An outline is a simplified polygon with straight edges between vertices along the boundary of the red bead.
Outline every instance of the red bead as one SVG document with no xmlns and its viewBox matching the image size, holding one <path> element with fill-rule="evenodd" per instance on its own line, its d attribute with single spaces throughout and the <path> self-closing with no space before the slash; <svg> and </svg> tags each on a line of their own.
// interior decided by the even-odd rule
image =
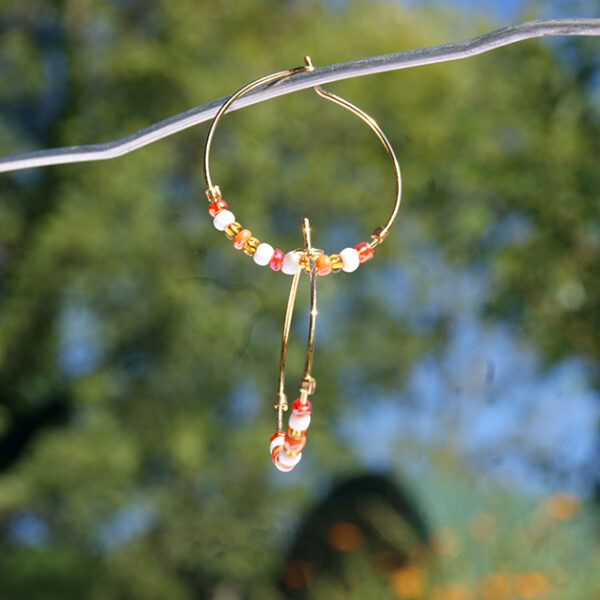
<svg viewBox="0 0 600 600">
<path fill-rule="evenodd" d="M 285 438 L 284 447 L 287 452 L 291 454 L 295 455 L 302 451 L 306 443 L 306 435 L 302 435 L 301 437 L 297 438 L 290 436 L 292 435 L 287 434 Z"/>
<path fill-rule="evenodd" d="M 211 217 L 215 217 L 217 214 L 223 210 L 228 209 L 228 204 L 221 199 L 217 199 L 209 204 L 208 208 L 208 212 Z"/>
<path fill-rule="evenodd" d="M 270 443 L 273 442 L 274 439 L 280 436 L 286 435 L 285 434 L 285 432 L 281 430 L 277 430 L 275 433 L 274 432 L 270 438 Z"/>
<path fill-rule="evenodd" d="M 274 271 L 278 271 L 282 268 L 283 261 L 285 254 L 280 248 L 276 248 L 271 259 L 269 263 L 270 268 Z"/>
<path fill-rule="evenodd" d="M 372 258 L 374 254 L 374 250 L 366 241 L 362 241 L 353 248 L 359 253 L 359 259 L 360 263 L 364 263 Z"/>
<path fill-rule="evenodd" d="M 307 400 L 306 403 L 302 403 L 300 398 L 297 398 L 292 405 L 292 411 L 298 415 L 311 414 L 312 412 L 312 406 L 311 402 Z"/>
<path fill-rule="evenodd" d="M 252 236 L 252 232 L 248 229 L 243 229 L 233 238 L 233 246 L 238 250 L 243 248 L 247 240 Z"/>
<path fill-rule="evenodd" d="M 328 275 L 332 270 L 332 263 L 331 258 L 327 255 L 321 253 L 316 260 L 316 268 L 318 275 L 323 276 Z"/>
</svg>

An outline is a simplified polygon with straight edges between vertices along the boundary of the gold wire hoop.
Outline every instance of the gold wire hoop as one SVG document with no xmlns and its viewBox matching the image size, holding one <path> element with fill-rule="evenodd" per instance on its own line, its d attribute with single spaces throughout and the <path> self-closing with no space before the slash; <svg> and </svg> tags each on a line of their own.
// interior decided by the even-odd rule
<svg viewBox="0 0 600 600">
<path fill-rule="evenodd" d="M 344 108 L 364 121 L 376 135 L 383 145 L 393 165 L 396 191 L 393 209 L 385 225 L 376 228 L 372 234 L 369 246 L 373 249 L 381 243 L 387 236 L 397 216 L 401 204 L 402 183 L 401 172 L 396 155 L 388 139 L 376 121 L 369 115 L 348 101 L 318 86 L 313 86 L 314 90 L 319 96 Z M 206 184 L 206 194 L 210 202 L 220 197 L 220 188 L 214 185 L 210 174 L 209 161 L 210 152 L 215 130 L 221 119 L 229 107 L 239 98 L 252 90 L 265 84 L 301 73 L 314 70 L 310 57 L 304 57 L 305 65 L 267 75 L 247 84 L 228 98 L 219 109 L 212 121 L 206 138 L 203 159 L 203 171 Z M 308 271 L 308 262 L 304 268 Z"/>
<path fill-rule="evenodd" d="M 317 313 L 317 289 L 316 256 L 311 245 L 310 221 L 304 217 L 302 225 L 304 244 L 304 250 L 306 254 L 310 279 L 310 304 L 308 338 L 304 372 L 300 387 L 300 399 L 302 403 L 306 403 L 309 395 L 314 393 L 316 386 L 316 381 L 311 374 L 314 351 L 314 344 Z M 277 411 L 277 430 L 283 430 L 283 412 L 288 409 L 287 397 L 285 393 L 285 374 L 288 343 L 299 279 L 302 269 L 298 268 L 293 277 L 285 315 L 279 368 L 277 401 L 274 407 Z"/>
</svg>

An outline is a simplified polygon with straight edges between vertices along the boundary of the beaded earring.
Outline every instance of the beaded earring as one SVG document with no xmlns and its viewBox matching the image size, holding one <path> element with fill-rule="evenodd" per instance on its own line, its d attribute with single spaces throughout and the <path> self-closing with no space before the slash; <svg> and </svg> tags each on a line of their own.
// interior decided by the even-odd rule
<svg viewBox="0 0 600 600">
<path fill-rule="evenodd" d="M 203 166 L 206 188 L 205 192 L 209 202 L 208 211 L 217 230 L 223 231 L 234 247 L 252 258 L 256 264 L 293 276 L 284 322 L 277 393 L 274 407 L 277 413 L 277 428 L 270 440 L 270 452 L 272 460 L 277 469 L 284 472 L 290 471 L 300 462 L 306 441 L 306 434 L 311 421 L 312 405 L 309 400 L 316 388 L 316 380 L 311 376 L 317 311 L 317 277 L 342 271 L 350 273 L 374 256 L 374 250 L 386 238 L 399 210 L 401 198 L 401 173 L 393 148 L 378 124 L 366 113 L 346 100 L 317 86 L 313 88 L 318 95 L 350 111 L 367 124 L 380 140 L 393 164 L 396 184 L 396 192 L 393 210 L 386 224 L 375 229 L 369 242 L 363 241 L 336 254 L 327 255 L 323 251 L 312 246 L 309 220 L 305 218 L 302 224 L 304 247 L 285 253 L 280 249 L 259 240 L 238 222 L 221 195 L 220 188 L 212 183 L 209 167 L 209 156 L 214 132 L 221 118 L 234 101 L 257 87 L 314 69 L 309 56 L 305 58 L 305 65 L 268 75 L 251 82 L 230 96 L 218 110 L 210 126 L 205 143 Z M 299 390 L 299 396 L 293 403 L 286 431 L 283 426 L 283 412 L 289 410 L 284 383 L 288 341 L 299 279 L 302 272 L 308 273 L 310 280 L 310 307 L 308 339 L 304 373 Z"/>
</svg>

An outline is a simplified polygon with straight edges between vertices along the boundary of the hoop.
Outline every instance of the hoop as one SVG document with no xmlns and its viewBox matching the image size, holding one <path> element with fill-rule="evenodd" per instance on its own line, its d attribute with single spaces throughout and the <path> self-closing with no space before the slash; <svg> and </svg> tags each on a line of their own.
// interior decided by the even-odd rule
<svg viewBox="0 0 600 600">
<path fill-rule="evenodd" d="M 212 121 L 205 142 L 203 161 L 203 171 L 206 184 L 205 192 L 209 202 L 208 211 L 217 230 L 223 231 L 237 249 L 252 257 L 254 262 L 262 266 L 269 265 L 272 270 L 294 275 L 299 267 L 308 272 L 310 268 L 305 249 L 297 249 L 287 253 L 266 243 L 262 243 L 247 229 L 237 222 L 234 213 L 229 210 L 229 206 L 222 198 L 219 186 L 213 184 L 209 166 L 209 157 L 215 130 L 222 117 L 235 100 L 254 89 L 265 84 L 315 69 L 308 55 L 305 59 L 305 65 L 264 76 L 246 85 L 229 97 L 219 109 Z M 361 263 L 368 261 L 373 257 L 374 250 L 387 236 L 396 218 L 401 202 L 401 171 L 394 151 L 389 141 L 375 120 L 366 113 L 348 101 L 319 87 L 314 85 L 314 90 L 320 97 L 339 105 L 357 116 L 368 125 L 382 143 L 393 165 L 396 187 L 395 199 L 392 212 L 385 225 L 376 228 L 372 234 L 370 242 L 363 241 L 351 248 L 346 248 L 337 254 L 327 255 L 323 251 L 312 249 L 316 256 L 316 273 L 321 276 L 340 271 L 351 272 L 355 271 Z"/>
<path fill-rule="evenodd" d="M 219 109 L 210 126 L 205 143 L 203 168 L 206 185 L 206 194 L 209 201 L 208 211 L 216 229 L 223 231 L 237 249 L 252 257 L 255 263 L 264 266 L 268 264 L 273 271 L 280 271 L 293 276 L 284 323 L 279 367 L 278 390 L 274 407 L 277 412 L 277 428 L 270 440 L 270 452 L 274 464 L 280 471 L 289 472 L 300 462 L 312 413 L 312 405 L 308 398 L 313 394 L 316 388 L 316 381 L 311 375 L 317 312 L 317 276 L 340 271 L 353 272 L 362 263 L 372 258 L 376 246 L 384 241 L 396 217 L 401 203 L 401 174 L 397 159 L 389 141 L 377 123 L 363 111 L 346 100 L 315 86 L 314 90 L 319 96 L 341 106 L 357 116 L 368 125 L 382 143 L 393 165 L 396 183 L 396 194 L 392 213 L 384 226 L 377 227 L 371 236 L 371 242 L 364 241 L 351 248 L 346 248 L 337 254 L 327 255 L 321 250 L 312 247 L 309 219 L 305 218 L 302 224 L 304 247 L 287 253 L 255 238 L 249 229 L 244 229 L 221 196 L 220 188 L 213 184 L 210 174 L 209 158 L 212 141 L 216 127 L 224 114 L 236 99 L 261 85 L 314 69 L 309 56 L 304 58 L 306 65 L 265 76 L 248 84 L 230 96 Z M 285 390 L 285 375 L 287 351 L 294 306 L 301 272 L 307 272 L 310 277 L 310 317 L 304 374 L 300 382 L 299 397 L 293 402 L 287 430 L 283 426 L 283 412 L 289 410 Z"/>
</svg>

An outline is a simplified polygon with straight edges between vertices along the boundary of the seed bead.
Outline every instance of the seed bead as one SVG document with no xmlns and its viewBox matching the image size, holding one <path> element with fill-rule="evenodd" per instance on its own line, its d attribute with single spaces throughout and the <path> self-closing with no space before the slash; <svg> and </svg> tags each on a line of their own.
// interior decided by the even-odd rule
<svg viewBox="0 0 600 600">
<path fill-rule="evenodd" d="M 253 257 L 258 247 L 259 243 L 260 243 L 258 239 L 254 237 L 250 237 L 246 242 L 243 247 L 243 252 L 247 255 Z"/>
<path fill-rule="evenodd" d="M 234 221 L 234 222 L 225 227 L 224 232 L 227 238 L 231 240 L 244 228 L 239 222 Z"/>
<path fill-rule="evenodd" d="M 289 418 L 288 425 L 290 429 L 301 432 L 305 432 L 308 428 L 310 424 L 311 420 L 311 415 L 307 414 L 299 415 L 295 413 L 292 413 Z"/>
<path fill-rule="evenodd" d="M 302 435 L 302 436 L 298 438 L 286 435 L 284 444 L 284 448 L 287 453 L 293 455 L 300 453 L 303 449 L 306 443 L 306 435 Z"/>
<path fill-rule="evenodd" d="M 281 447 L 284 443 L 285 438 L 286 434 L 284 431 L 278 430 L 271 436 L 270 441 L 270 453 L 272 453 L 275 448 Z"/>
<path fill-rule="evenodd" d="M 343 266 L 343 270 L 348 273 L 352 272 L 356 270 L 360 264 L 359 253 L 353 248 L 346 248 L 340 252 L 340 256 L 342 260 Z"/>
<path fill-rule="evenodd" d="M 292 410 L 294 413 L 299 415 L 310 414 L 312 413 L 312 403 L 308 400 L 303 403 L 299 397 L 292 403 Z"/>
<path fill-rule="evenodd" d="M 302 453 L 301 452 L 293 456 L 284 450 L 278 453 L 276 460 L 276 463 L 278 463 L 282 466 L 292 468 L 297 465 L 300 461 L 302 457 Z"/>
<path fill-rule="evenodd" d="M 282 268 L 282 272 L 286 274 L 291 275 L 295 274 L 299 266 L 300 258 L 296 252 L 293 251 L 286 254 L 284 258 Z"/>
<path fill-rule="evenodd" d="M 273 254 L 268 264 L 270 268 L 274 271 L 279 271 L 282 267 L 285 254 L 281 249 L 277 248 L 273 252 Z"/>
<path fill-rule="evenodd" d="M 335 273 L 341 271 L 343 268 L 343 261 L 340 255 L 338 254 L 333 254 L 331 255 L 330 255 L 332 270 Z"/>
<path fill-rule="evenodd" d="M 217 230 L 222 231 L 229 225 L 235 221 L 235 215 L 231 211 L 227 210 L 223 210 L 216 214 L 213 220 L 213 225 Z"/>
<path fill-rule="evenodd" d="M 280 456 L 283 452 L 279 452 L 274 458 L 273 461 L 277 469 L 282 472 L 288 472 L 292 470 L 297 463 L 293 463 L 291 466 L 287 466 L 283 464 L 280 460 Z"/>
<path fill-rule="evenodd" d="M 223 210 L 228 209 L 228 204 L 220 198 L 214 201 L 209 204 L 208 208 L 208 212 L 210 216 L 214 218 L 217 214 Z"/>
<path fill-rule="evenodd" d="M 360 262 L 363 263 L 369 260 L 374 256 L 374 250 L 366 241 L 362 241 L 353 248 L 358 252 Z"/>
<path fill-rule="evenodd" d="M 274 250 L 272 246 L 267 243 L 262 243 L 258 245 L 258 246 L 253 256 L 253 259 L 255 263 L 261 266 L 266 266 L 271 260 L 274 254 Z"/>
<path fill-rule="evenodd" d="M 241 250 L 249 239 L 252 237 L 252 232 L 248 229 L 242 229 L 233 239 L 233 245 L 235 249 Z"/>
<path fill-rule="evenodd" d="M 332 270 L 332 266 L 331 259 L 328 255 L 320 254 L 316 260 L 316 267 L 318 275 L 323 276 L 330 274 Z"/>
</svg>

